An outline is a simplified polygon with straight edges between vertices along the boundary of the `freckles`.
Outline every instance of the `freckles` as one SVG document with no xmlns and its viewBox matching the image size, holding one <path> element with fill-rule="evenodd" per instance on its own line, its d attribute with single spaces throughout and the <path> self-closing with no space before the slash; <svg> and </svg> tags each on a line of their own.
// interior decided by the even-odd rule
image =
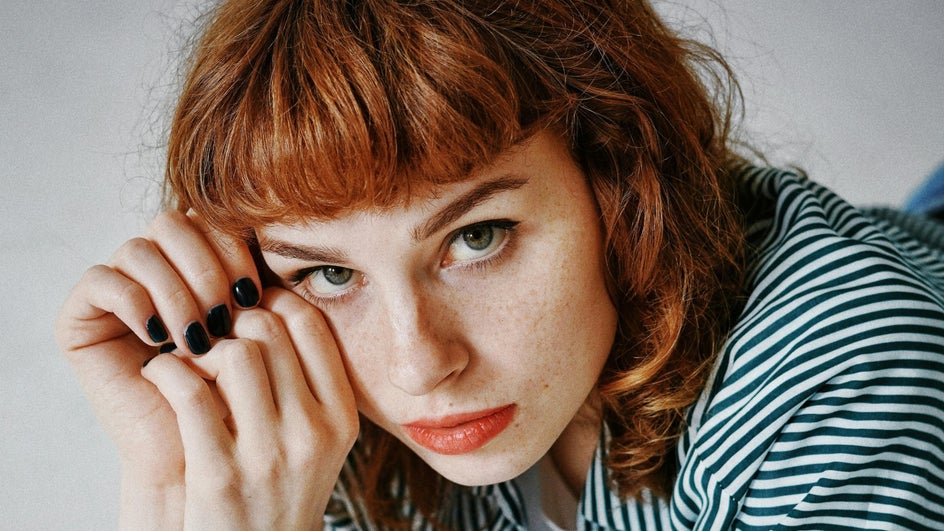
<svg viewBox="0 0 944 531">
<path fill-rule="evenodd" d="M 354 393 L 359 410 L 371 410 L 377 401 L 377 391 L 382 388 L 378 385 L 386 379 L 385 373 L 382 369 L 387 366 L 382 359 L 382 354 L 370 345 L 382 344 L 371 326 L 365 326 L 369 321 L 366 316 L 360 321 L 344 318 L 340 319 L 335 316 L 329 323 L 338 346 L 343 364 Z"/>
</svg>

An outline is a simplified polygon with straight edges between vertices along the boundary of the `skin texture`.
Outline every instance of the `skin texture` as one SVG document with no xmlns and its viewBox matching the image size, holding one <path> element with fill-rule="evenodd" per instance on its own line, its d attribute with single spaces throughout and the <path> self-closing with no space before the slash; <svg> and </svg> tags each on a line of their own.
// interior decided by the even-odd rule
<svg viewBox="0 0 944 531">
<path fill-rule="evenodd" d="M 143 235 L 124 244 L 107 263 L 90 268 L 68 297 L 57 322 L 57 338 L 107 432 L 115 442 L 122 461 L 122 528 L 316 529 L 358 429 L 357 410 L 404 441 L 445 478 L 468 485 L 498 482 L 517 476 L 548 453 L 574 491 L 580 488 L 599 428 L 599 408 L 592 391 L 615 336 L 616 313 L 605 288 L 599 215 L 583 176 L 559 137 L 546 131 L 518 145 L 462 182 L 417 194 L 402 207 L 383 211 L 356 211 L 332 220 L 262 227 L 258 232 L 268 266 L 285 280 L 285 286 L 265 289 L 257 304 L 242 308 L 233 296 L 234 284 L 261 285 L 247 245 L 211 230 L 193 213 L 164 212 Z M 482 447 L 459 455 L 441 455 L 419 445 L 407 436 L 403 424 L 484 410 L 509 404 L 517 406 L 512 424 Z M 191 352 L 186 331 L 198 327 L 219 332 L 204 355 Z M 153 339 L 156 315 L 178 348 L 162 355 Z M 230 331 L 206 319 L 222 305 L 231 317 Z"/>
<path fill-rule="evenodd" d="M 358 212 L 326 221 L 269 226 L 258 231 L 267 265 L 293 289 L 322 309 L 338 340 L 360 411 L 374 422 L 400 439 L 443 476 L 464 485 L 487 484 L 514 478 L 540 459 L 554 444 L 569 451 L 555 453 L 555 461 L 575 483 L 582 482 L 600 424 L 585 421 L 599 411 L 590 396 L 614 339 L 616 316 L 605 286 L 600 226 L 595 204 L 582 174 L 559 137 L 543 131 L 462 182 L 422 194 L 405 206 L 383 211 Z M 517 416 L 508 428 L 480 449 L 457 455 L 443 455 L 421 446 L 408 436 L 403 424 L 499 407 L 516 404 Z M 461 240 L 462 228 L 493 220 L 517 222 L 512 230 L 494 230 L 491 244 L 478 250 Z M 473 204 L 460 201 L 467 193 L 491 186 L 493 193 Z M 583 406 L 582 422 L 563 433 Z M 451 212 L 447 223 L 430 223 L 444 212 Z M 322 265 L 343 268 L 325 272 Z"/>
</svg>

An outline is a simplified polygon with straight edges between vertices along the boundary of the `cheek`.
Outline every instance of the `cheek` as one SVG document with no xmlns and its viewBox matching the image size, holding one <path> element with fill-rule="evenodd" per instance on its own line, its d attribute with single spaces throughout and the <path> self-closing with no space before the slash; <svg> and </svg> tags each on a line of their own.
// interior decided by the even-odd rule
<svg viewBox="0 0 944 531">
<path fill-rule="evenodd" d="M 535 259 L 524 261 L 521 268 L 490 287 L 478 290 L 480 303 L 473 305 L 475 318 L 466 322 L 480 354 L 487 357 L 498 378 L 514 374 L 519 379 L 526 376 L 533 384 L 542 385 L 554 379 L 558 384 L 572 375 L 595 380 L 610 351 L 616 328 L 616 312 L 606 288 L 601 265 L 595 258 L 593 246 L 567 248 L 562 246 L 547 254 L 532 253 Z"/>
<path fill-rule="evenodd" d="M 534 267 L 531 309 L 525 309 L 526 315 L 534 315 L 535 341 L 537 353 L 549 353 L 554 363 L 565 371 L 586 377 L 590 372 L 594 381 L 608 356 L 615 336 L 617 320 L 616 311 L 607 290 L 600 246 L 593 237 L 593 230 L 585 233 L 569 233 L 556 240 L 562 242 L 575 242 L 573 246 L 559 245 L 554 256 L 558 258 Z"/>
<path fill-rule="evenodd" d="M 355 307 L 335 309 L 326 313 L 326 318 L 331 326 L 338 344 L 346 371 L 354 392 L 358 407 L 363 412 L 368 413 L 362 408 L 376 401 L 371 399 L 371 393 L 365 391 L 377 388 L 377 383 L 386 380 L 385 373 L 380 372 L 384 366 L 382 359 L 383 353 L 376 348 L 383 343 L 376 335 L 377 328 L 363 313 L 363 308 Z"/>
</svg>

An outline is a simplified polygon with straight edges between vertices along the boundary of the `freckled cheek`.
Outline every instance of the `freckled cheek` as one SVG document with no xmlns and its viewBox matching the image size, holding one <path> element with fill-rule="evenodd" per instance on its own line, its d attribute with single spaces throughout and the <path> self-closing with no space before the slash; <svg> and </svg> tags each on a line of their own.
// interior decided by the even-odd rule
<svg viewBox="0 0 944 531">
<path fill-rule="evenodd" d="M 329 316 L 347 373 L 358 403 L 358 408 L 367 413 L 364 408 L 377 401 L 374 393 L 367 390 L 377 389 L 378 382 L 387 382 L 385 369 L 386 363 L 386 353 L 380 349 L 384 342 L 377 333 L 378 326 L 370 320 L 370 316 L 361 314 L 357 310 L 340 315 L 336 313 Z"/>
<path fill-rule="evenodd" d="M 616 311 L 609 297 L 599 261 L 593 258 L 599 250 L 589 245 L 585 248 L 560 249 L 558 254 L 562 259 L 551 267 L 537 268 L 533 274 L 532 291 L 525 297 L 530 297 L 529 307 L 524 314 L 533 316 L 529 326 L 534 348 L 546 366 L 547 374 L 575 379 L 580 373 L 593 373 L 593 378 L 608 356 L 616 328 Z"/>
<path fill-rule="evenodd" d="M 572 346 L 573 332 L 566 317 L 568 301 L 557 289 L 554 282 L 538 268 L 531 267 L 528 274 L 509 276 L 508 281 L 496 283 L 489 289 L 482 287 L 476 302 L 468 304 L 463 313 L 467 336 L 486 369 L 490 370 L 496 378 L 525 375 L 533 384 L 536 376 L 561 369 L 561 359 Z"/>
</svg>

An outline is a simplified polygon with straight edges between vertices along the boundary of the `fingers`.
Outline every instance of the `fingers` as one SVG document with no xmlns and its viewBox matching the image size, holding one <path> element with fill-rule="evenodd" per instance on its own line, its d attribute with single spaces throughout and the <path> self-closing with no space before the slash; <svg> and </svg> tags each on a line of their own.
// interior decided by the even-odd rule
<svg viewBox="0 0 944 531">
<path fill-rule="evenodd" d="M 220 457 L 231 454 L 233 439 L 223 420 L 223 415 L 215 403 L 215 399 L 207 382 L 187 367 L 184 361 L 172 355 L 161 355 L 150 361 L 141 371 L 142 376 L 156 386 L 174 411 L 184 451 L 188 474 L 212 471 L 220 462 Z"/>
<path fill-rule="evenodd" d="M 293 356 L 277 355 L 286 351 L 269 348 L 269 355 L 265 358 L 276 403 L 283 421 L 283 433 L 297 443 L 291 452 L 303 456 L 307 450 L 306 440 L 316 441 L 326 446 L 319 451 L 338 456 L 344 456 L 356 440 L 359 429 L 359 422 L 353 392 L 343 366 L 336 341 L 321 313 L 294 293 L 278 288 L 271 288 L 266 290 L 260 306 L 279 318 L 286 334 L 279 335 L 279 343 L 288 340 Z"/>
<path fill-rule="evenodd" d="M 351 441 L 356 433 L 357 418 L 352 392 L 346 378 L 334 340 L 317 311 L 286 290 L 272 289 L 267 292 L 259 309 L 237 312 L 234 327 L 235 339 L 225 339 L 216 343 L 206 356 L 186 360 L 170 355 L 158 355 L 142 369 L 142 375 L 157 386 L 177 415 L 185 453 L 191 447 L 200 449 L 186 455 L 188 464 L 194 459 L 213 459 L 213 452 L 220 452 L 235 444 L 251 453 L 265 453 L 275 437 L 300 432 L 299 428 L 322 434 L 316 439 Z M 219 411 L 214 405 L 212 391 L 208 381 L 212 381 L 228 413 Z M 328 434 L 344 433 L 343 437 L 324 437 Z M 277 315 L 270 307 L 289 312 Z M 285 319 L 293 323 L 288 328 Z"/>
<path fill-rule="evenodd" d="M 257 287 L 262 285 L 257 269 L 253 265 L 253 258 L 247 245 L 242 241 L 222 233 L 214 231 L 207 226 L 203 219 L 190 212 L 188 216 L 194 226 L 198 228 L 214 250 L 215 254 L 219 259 L 228 279 L 232 280 L 231 287 L 231 294 L 236 305 L 242 308 L 250 308 L 259 303 L 260 293 Z"/>
<path fill-rule="evenodd" d="M 229 303 L 229 279 L 225 269 L 215 251 L 214 245 L 199 228 L 195 226 L 190 217 L 176 212 L 168 212 L 158 217 L 148 228 L 148 240 L 163 259 L 159 260 L 150 256 L 146 258 L 148 264 L 153 266 L 153 270 L 164 269 L 167 274 L 161 280 L 161 299 L 176 305 L 175 314 L 167 321 L 182 324 L 183 336 L 175 338 L 179 345 L 184 345 L 194 354 L 203 354 L 209 350 L 210 345 L 209 336 L 224 337 L 229 333 L 231 326 L 231 309 Z M 178 280 L 174 283 L 168 276 L 175 276 Z M 156 279 L 161 278 L 154 274 L 150 278 Z"/>
<path fill-rule="evenodd" d="M 284 322 L 288 336 L 297 355 L 297 364 L 292 370 L 298 369 L 298 377 L 292 379 L 291 384 L 294 394 L 306 388 L 328 409 L 341 414 L 346 413 L 356 415 L 352 390 L 344 368 L 336 341 L 327 323 L 321 313 L 309 303 L 290 291 L 273 288 L 268 290 L 261 306 L 280 316 Z"/>
<path fill-rule="evenodd" d="M 353 395 L 344 370 L 336 342 L 320 312 L 295 294 L 279 288 L 270 288 L 265 291 L 259 309 L 247 312 L 238 312 L 232 333 L 237 337 L 249 339 L 257 345 L 267 373 L 273 400 L 281 416 L 286 417 L 309 415 L 319 403 L 329 409 L 339 408 L 353 412 Z"/>
<path fill-rule="evenodd" d="M 188 514 L 216 525 L 228 517 L 246 525 L 248 521 L 242 512 L 255 514 L 263 527 L 291 515 L 306 521 L 305 528 L 317 514 L 304 508 L 324 506 L 357 432 L 356 412 L 340 416 L 315 399 L 304 375 L 292 339 L 298 330 L 288 330 L 284 317 L 269 308 L 273 304 L 281 309 L 304 309 L 291 306 L 293 294 L 280 290 L 268 290 L 259 308 L 235 313 L 234 326 L 235 333 L 259 337 L 219 340 L 206 356 L 191 359 L 159 354 L 140 371 L 163 394 L 176 415 L 184 455 Z M 337 359 L 337 349 L 329 335 L 330 342 L 305 355 Z M 314 387 L 320 396 L 322 384 L 334 375 L 330 372 L 313 375 Z M 230 412 L 229 419 L 213 403 L 215 389 Z M 215 381 L 209 384 L 200 374 Z M 326 367 L 340 362 L 327 361 Z"/>
<path fill-rule="evenodd" d="M 231 332 L 233 308 L 248 308 L 258 304 L 260 279 L 247 244 L 210 230 L 199 217 L 175 212 L 166 212 L 154 220 L 145 237 L 132 239 L 120 247 L 107 264 L 90 268 L 69 296 L 57 322 L 57 338 L 66 352 L 116 339 L 131 331 L 142 343 L 142 349 L 167 343 L 171 350 L 179 346 L 182 353 L 201 355 L 210 350 L 212 337 L 226 337 Z"/>
<path fill-rule="evenodd" d="M 357 417 L 353 394 L 345 372 L 335 340 L 321 314 L 312 306 L 293 293 L 279 288 L 267 289 L 258 309 L 246 311 L 236 311 L 232 335 L 238 338 L 219 341 L 206 356 L 189 359 L 187 363 L 199 377 L 215 381 L 220 394 L 231 411 L 234 424 L 241 435 L 259 432 L 262 438 L 269 436 L 278 424 L 304 419 L 330 417 L 330 424 L 357 425 Z"/>
<path fill-rule="evenodd" d="M 216 390 L 229 413 L 228 426 L 234 435 L 249 440 L 251 446 L 265 445 L 277 428 L 279 415 L 272 392 L 270 377 L 264 358 L 263 350 L 258 342 L 244 338 L 220 340 L 206 356 L 189 361 L 197 375 L 204 379 L 214 381 Z"/>
<path fill-rule="evenodd" d="M 212 231 L 196 216 L 166 211 L 152 222 L 145 237 L 131 240 L 119 249 L 109 262 L 109 266 L 126 278 L 143 287 L 155 311 L 150 315 L 134 315 L 134 321 L 125 321 L 136 333 L 144 325 L 143 339 L 153 344 L 161 343 L 169 339 L 184 352 L 200 356 L 210 350 L 212 337 L 225 337 L 231 332 L 233 307 L 253 307 L 258 301 L 259 278 L 249 250 L 245 243 Z"/>
<path fill-rule="evenodd" d="M 166 329 L 162 334 L 163 325 L 159 318 L 147 292 L 142 286 L 117 271 L 99 264 L 87 270 L 80 281 L 68 295 L 57 321 L 57 339 L 62 350 L 68 354 L 93 344 L 124 335 L 129 328 L 141 341 L 154 345 L 166 339 Z"/>
<path fill-rule="evenodd" d="M 173 265 L 164 255 L 151 239 L 135 238 L 124 244 L 112 258 L 113 269 L 142 287 L 147 293 L 165 330 L 169 330 L 170 337 L 178 344 L 185 345 L 195 354 L 203 354 L 210 349 L 209 337 L 202 323 L 201 309 L 190 290 Z M 145 327 L 150 317 L 138 316 L 138 320 L 144 319 Z"/>
</svg>

